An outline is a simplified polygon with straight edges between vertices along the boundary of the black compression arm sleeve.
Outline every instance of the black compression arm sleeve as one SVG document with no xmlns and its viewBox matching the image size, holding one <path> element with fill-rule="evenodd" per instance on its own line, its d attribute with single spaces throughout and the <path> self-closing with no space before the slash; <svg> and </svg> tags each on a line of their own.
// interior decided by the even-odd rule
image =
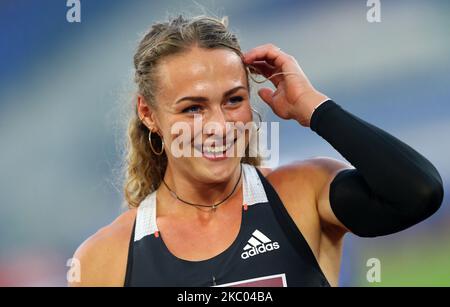
<svg viewBox="0 0 450 307">
<path fill-rule="evenodd" d="M 351 114 L 329 99 L 315 110 L 311 119 L 311 129 L 321 136 L 355 167 L 355 169 L 347 169 L 339 172 L 330 185 L 330 201 L 331 207 L 337 218 L 354 234 L 363 237 L 372 237 L 390 234 L 403 230 L 427 218 L 440 208 L 443 198 L 443 192 L 442 179 L 433 165 L 425 158 L 407 145 L 391 135 Z"/>
</svg>

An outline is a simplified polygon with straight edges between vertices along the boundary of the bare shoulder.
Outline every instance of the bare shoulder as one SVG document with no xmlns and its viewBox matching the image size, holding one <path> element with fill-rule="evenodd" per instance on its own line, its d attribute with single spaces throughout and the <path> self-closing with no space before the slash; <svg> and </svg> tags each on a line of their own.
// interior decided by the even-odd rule
<svg viewBox="0 0 450 307">
<path fill-rule="evenodd" d="M 321 198 L 328 194 L 329 184 L 338 172 L 343 169 L 350 168 L 350 165 L 342 161 L 326 157 L 316 157 L 313 158 L 294 162 L 278 167 L 270 172 L 266 177 L 278 193 L 288 211 L 296 221 L 306 218 L 310 221 L 319 220 L 319 205 Z"/>
<path fill-rule="evenodd" d="M 281 181 L 287 187 L 292 185 L 298 188 L 298 184 L 307 185 L 314 189 L 318 188 L 338 171 L 342 169 L 351 167 L 350 165 L 342 161 L 327 157 L 317 157 L 308 159 L 292 162 L 274 169 L 269 172 L 267 178 L 273 183 L 278 186 Z"/>
<path fill-rule="evenodd" d="M 263 177 L 267 177 L 268 174 L 271 173 L 273 169 L 266 167 L 258 166 L 257 169 L 265 176 Z"/>
<path fill-rule="evenodd" d="M 69 282 L 69 286 L 122 286 L 125 278 L 126 265 L 127 261 L 129 241 L 131 237 L 132 228 L 136 215 L 136 209 L 130 209 L 122 214 L 110 224 L 100 229 L 81 244 L 76 251 L 73 257 L 80 264 L 80 280 L 73 282 Z"/>
<path fill-rule="evenodd" d="M 323 191 L 329 184 L 328 184 L 339 170 L 351 167 L 350 165 L 341 161 L 332 158 L 324 157 L 316 157 L 314 158 L 292 162 L 278 167 L 267 173 L 266 177 L 278 194 L 289 214 L 308 241 L 313 250 L 318 253 L 320 240 L 323 230 L 324 225 L 321 221 L 319 209 L 319 198 L 324 194 Z"/>
<path fill-rule="evenodd" d="M 305 160 L 296 161 L 283 165 L 277 167 L 273 169 L 261 169 L 263 174 L 275 189 L 292 218 L 298 222 L 305 218 L 309 221 L 318 220 L 317 202 L 317 198 L 321 189 L 333 174 L 337 170 L 348 167 L 348 165 L 338 160 L 326 157 L 317 157 Z M 307 228 L 304 224 L 302 228 Z"/>
</svg>

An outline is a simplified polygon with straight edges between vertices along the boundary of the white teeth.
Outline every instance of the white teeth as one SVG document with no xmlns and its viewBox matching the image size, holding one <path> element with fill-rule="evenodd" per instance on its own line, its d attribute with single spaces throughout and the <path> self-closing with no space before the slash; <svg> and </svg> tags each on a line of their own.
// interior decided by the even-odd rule
<svg viewBox="0 0 450 307">
<path fill-rule="evenodd" d="M 203 151 L 209 153 L 218 153 L 226 151 L 234 144 L 232 143 L 231 143 L 226 146 L 207 147 L 205 146 L 203 147 Z"/>
</svg>

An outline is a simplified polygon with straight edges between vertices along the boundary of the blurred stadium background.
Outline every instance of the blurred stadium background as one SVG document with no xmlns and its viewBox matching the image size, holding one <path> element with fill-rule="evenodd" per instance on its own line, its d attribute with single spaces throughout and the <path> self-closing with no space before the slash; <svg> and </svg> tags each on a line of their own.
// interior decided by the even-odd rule
<svg viewBox="0 0 450 307">
<path fill-rule="evenodd" d="M 392 133 L 421 152 L 438 167 L 448 191 L 450 171 L 450 1 L 382 0 L 382 23 L 368 23 L 366 19 L 366 0 L 332 1 L 256 0 L 234 1 L 154 1 L 82 0 L 81 23 L 67 23 L 66 18 L 66 0 L 29 1 L 23 0 L 0 0 L 0 286 L 64 286 L 67 260 L 80 243 L 99 228 L 111 222 L 121 211 L 121 187 L 117 183 L 117 168 L 120 161 L 121 113 L 132 90 L 132 55 L 140 36 L 153 22 L 178 13 L 228 15 L 231 29 L 238 34 L 244 51 L 264 43 L 273 43 L 295 56 L 316 87 L 352 112 Z M 390 236 L 372 239 L 364 239 L 346 235 L 340 286 L 419 286 L 450 285 L 450 216 L 449 199 L 447 194 L 442 209 L 430 219 L 409 230 Z M 309 130 L 301 127 L 294 121 L 280 121 L 281 164 L 314 156 L 341 157 L 327 143 Z M 381 262 L 382 283 L 373 284 L 366 281 L 366 260 L 377 257 Z M 270 112 L 266 112 L 266 120 L 279 121 Z M 262 104 L 255 95 L 255 104 Z"/>
</svg>

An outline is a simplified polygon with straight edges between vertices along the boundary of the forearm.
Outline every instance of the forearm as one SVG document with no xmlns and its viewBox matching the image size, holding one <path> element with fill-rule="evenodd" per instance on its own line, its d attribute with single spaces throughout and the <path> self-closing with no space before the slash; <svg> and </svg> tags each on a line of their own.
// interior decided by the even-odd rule
<svg viewBox="0 0 450 307">
<path fill-rule="evenodd" d="M 310 124 L 311 128 L 328 142 L 357 169 L 341 171 L 330 184 L 330 204 L 337 218 L 354 233 L 361 236 L 375 236 L 388 234 L 402 230 L 419 222 L 434 213 L 441 206 L 443 195 L 442 180 L 434 166 L 425 158 L 407 145 L 391 135 L 349 113 L 330 100 L 317 107 L 313 113 Z"/>
</svg>

